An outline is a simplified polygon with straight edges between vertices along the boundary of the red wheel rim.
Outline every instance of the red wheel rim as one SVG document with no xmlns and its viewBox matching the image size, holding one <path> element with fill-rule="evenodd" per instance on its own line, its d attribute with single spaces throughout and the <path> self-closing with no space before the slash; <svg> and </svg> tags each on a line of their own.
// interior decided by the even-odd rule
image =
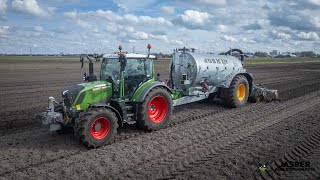
<svg viewBox="0 0 320 180">
<path fill-rule="evenodd" d="M 95 119 L 91 126 L 90 131 L 91 134 L 94 139 L 101 139 L 105 138 L 108 134 L 110 130 L 110 122 L 107 118 L 103 117 L 98 117 L 100 118 Z"/>
<path fill-rule="evenodd" d="M 168 111 L 168 107 L 167 100 L 162 96 L 157 96 L 153 98 L 152 98 L 148 105 L 148 115 L 150 120 L 155 123 L 159 123 L 163 121 L 166 116 Z"/>
</svg>

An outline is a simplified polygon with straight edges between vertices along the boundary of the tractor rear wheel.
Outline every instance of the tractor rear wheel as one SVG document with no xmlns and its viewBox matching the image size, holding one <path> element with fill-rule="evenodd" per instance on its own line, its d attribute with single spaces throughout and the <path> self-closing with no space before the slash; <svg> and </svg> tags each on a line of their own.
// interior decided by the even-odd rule
<svg viewBox="0 0 320 180">
<path fill-rule="evenodd" d="M 96 148 L 109 143 L 112 142 L 117 133 L 118 124 L 117 122 L 118 120 L 116 116 L 111 110 L 103 108 L 92 108 L 80 114 L 79 120 L 77 124 L 75 125 L 76 129 L 75 130 L 75 134 L 79 139 L 82 144 L 90 148 Z"/>
<path fill-rule="evenodd" d="M 159 87 L 156 87 L 149 92 L 142 103 L 139 107 L 138 112 L 138 116 L 137 123 L 139 127 L 144 129 L 147 130 L 157 130 L 163 128 L 166 124 L 172 114 L 173 104 L 171 96 L 169 92 L 163 88 Z"/>
<path fill-rule="evenodd" d="M 249 96 L 249 85 L 248 81 L 245 76 L 239 75 L 235 77 L 234 77 L 228 89 L 223 89 L 222 95 L 226 105 L 227 106 L 231 108 L 234 108 L 242 106 L 246 104 Z"/>
</svg>

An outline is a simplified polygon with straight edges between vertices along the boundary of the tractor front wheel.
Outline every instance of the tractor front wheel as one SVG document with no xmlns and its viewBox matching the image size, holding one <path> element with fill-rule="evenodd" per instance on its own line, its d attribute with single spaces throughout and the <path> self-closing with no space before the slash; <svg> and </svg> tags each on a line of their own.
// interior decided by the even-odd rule
<svg viewBox="0 0 320 180">
<path fill-rule="evenodd" d="M 79 120 L 77 124 L 76 125 L 75 134 L 79 139 L 82 144 L 90 148 L 96 148 L 109 143 L 113 140 L 117 133 L 118 124 L 117 123 L 118 120 L 116 116 L 111 110 L 103 108 L 92 108 L 80 114 Z"/>
<path fill-rule="evenodd" d="M 170 117 L 172 113 L 173 105 L 172 99 L 169 92 L 161 87 L 158 87 L 153 89 L 149 92 L 140 106 L 139 106 L 137 123 L 139 127 L 148 130 L 157 130 L 163 128 L 166 124 Z"/>
</svg>

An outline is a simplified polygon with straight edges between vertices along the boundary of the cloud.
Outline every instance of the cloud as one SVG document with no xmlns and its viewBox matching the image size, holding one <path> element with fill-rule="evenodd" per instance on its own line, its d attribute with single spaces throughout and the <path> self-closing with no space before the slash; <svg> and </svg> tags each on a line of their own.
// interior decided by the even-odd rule
<svg viewBox="0 0 320 180">
<path fill-rule="evenodd" d="M 221 38 L 221 39 L 225 41 L 236 42 L 237 42 L 239 41 L 235 38 L 231 36 L 225 35 Z"/>
<path fill-rule="evenodd" d="M 44 30 L 44 28 L 40 26 L 35 26 L 34 29 L 36 32 L 43 32 Z"/>
<path fill-rule="evenodd" d="M 170 53 L 173 49 L 184 46 L 193 47 L 200 47 L 204 51 L 225 51 L 230 45 L 241 48 L 245 51 L 262 51 L 276 49 L 280 51 L 301 50 L 310 50 L 320 51 L 320 11 L 319 0 L 283 0 L 279 1 L 271 0 L 188 0 L 161 1 L 157 0 L 144 1 L 140 0 L 115 0 L 108 2 L 109 6 L 105 6 L 107 2 L 95 0 L 90 1 L 70 0 L 54 0 L 50 1 L 30 0 L 0 0 L 0 8 L 6 6 L 3 14 L 0 13 L 0 35 L 2 40 L 0 52 L 28 52 L 28 47 L 37 44 L 33 52 L 82 52 L 86 49 L 90 52 L 98 52 L 105 53 L 114 51 L 116 44 L 120 43 L 127 47 L 136 46 L 136 52 L 145 52 L 145 44 L 152 43 L 156 52 Z M 45 18 L 41 19 L 27 18 L 15 18 L 13 11 Z M 25 4 L 31 2 L 36 5 L 31 8 Z M 52 17 L 50 21 L 46 21 L 47 15 Z M 15 9 L 11 4 L 16 4 Z"/>
<path fill-rule="evenodd" d="M 125 26 L 120 24 L 112 23 L 110 24 L 108 24 L 106 28 L 107 31 L 113 33 L 117 34 L 117 33 L 121 32 L 125 32 L 130 33 L 135 32 L 135 29 L 131 26 Z"/>
<path fill-rule="evenodd" d="M 147 0 L 149 1 L 141 0 L 129 0 L 131 1 L 125 0 L 113 0 L 113 4 L 114 3 L 121 9 L 127 12 L 133 12 L 139 10 L 148 9 L 152 4 L 156 2 L 156 0 Z"/>
<path fill-rule="evenodd" d="M 184 3 L 188 3 L 194 5 L 203 6 L 218 7 L 223 7 L 227 5 L 228 4 L 227 0 L 178 0 Z"/>
<path fill-rule="evenodd" d="M 216 6 L 223 6 L 227 5 L 227 0 L 214 0 L 216 1 L 208 0 L 195 0 L 195 2 L 202 4 Z"/>
<path fill-rule="evenodd" d="M 169 40 L 169 44 L 172 45 L 176 45 L 174 46 L 178 45 L 176 46 L 181 46 L 185 44 L 181 41 L 177 40 Z"/>
<path fill-rule="evenodd" d="M 302 40 L 315 41 L 319 41 L 320 39 L 317 33 L 313 32 L 307 32 L 309 33 L 303 32 L 299 32 L 301 33 L 297 34 L 297 37 Z"/>
<path fill-rule="evenodd" d="M 90 27 L 90 24 L 87 22 L 80 19 L 76 19 L 75 22 L 76 24 L 83 28 L 87 28 Z"/>
<path fill-rule="evenodd" d="M 93 16 L 102 18 L 111 22 L 122 24 L 143 24 L 143 25 L 147 24 L 152 25 L 171 26 L 172 24 L 171 22 L 162 17 L 157 17 L 143 16 L 139 16 L 131 14 L 129 14 L 119 15 L 109 10 L 104 11 L 102 10 L 98 10 L 94 12 L 83 13 L 79 15 L 82 16 Z"/>
<path fill-rule="evenodd" d="M 184 26 L 190 29 L 208 29 L 212 24 L 211 20 L 213 16 L 206 12 L 201 12 L 193 10 L 185 10 L 183 14 L 179 14 L 178 16 L 174 21 L 176 24 Z"/>
<path fill-rule="evenodd" d="M 158 40 L 168 41 L 168 39 L 166 35 L 158 35 L 150 34 L 150 38 Z"/>
<path fill-rule="evenodd" d="M 286 40 L 291 38 L 292 36 L 289 34 L 285 32 L 277 30 L 271 30 L 270 35 L 271 38 L 276 39 L 281 39 L 279 40 L 283 39 L 287 39 Z"/>
<path fill-rule="evenodd" d="M 65 34 L 71 31 L 67 28 L 65 27 L 58 27 L 54 29 L 53 28 L 52 32 L 61 34 Z"/>
<path fill-rule="evenodd" d="M 306 1 L 313 5 L 320 6 L 320 1 L 318 0 L 310 0 Z"/>
<path fill-rule="evenodd" d="M 229 27 L 228 27 L 224 25 L 218 25 L 217 27 L 217 31 L 220 32 L 225 33 L 223 32 L 228 32 L 229 31 Z"/>
<path fill-rule="evenodd" d="M 13 10 L 14 10 L 18 12 L 34 16 L 39 17 L 45 18 L 49 18 L 51 15 L 45 9 L 41 8 L 36 0 L 13 0 L 12 2 L 12 6 Z"/>
<path fill-rule="evenodd" d="M 262 29 L 262 26 L 260 24 L 256 23 L 254 23 L 247 25 L 243 26 L 243 29 L 246 30 L 258 30 Z"/>
<path fill-rule="evenodd" d="M 8 26 L 0 26 L 0 37 L 6 37 L 9 32 L 9 28 L 11 27 Z"/>
<path fill-rule="evenodd" d="M 88 28 L 90 26 L 89 23 L 81 19 L 78 15 L 77 11 L 73 10 L 75 11 L 66 12 L 65 11 L 64 16 L 69 18 L 73 20 L 74 23 L 83 28 Z"/>
<path fill-rule="evenodd" d="M 171 6 L 163 6 L 159 9 L 163 12 L 169 14 L 174 14 L 175 12 L 175 7 Z"/>
<path fill-rule="evenodd" d="M 132 33 L 128 36 L 132 38 L 130 39 L 139 40 L 145 40 L 149 38 L 149 35 L 148 34 L 144 32 L 139 31 L 137 32 Z"/>
<path fill-rule="evenodd" d="M 0 15 L 3 14 L 5 14 L 6 8 L 7 10 L 7 0 L 0 0 Z"/>
<path fill-rule="evenodd" d="M 296 10 L 294 5 L 289 6 L 285 7 L 280 7 L 270 11 L 268 15 L 268 19 L 270 20 L 270 24 L 275 26 L 279 26 L 288 27 L 293 30 L 309 31 L 320 30 L 320 19 L 319 12 L 317 11 L 313 11 L 312 9 Z"/>
<path fill-rule="evenodd" d="M 119 40 L 123 42 L 131 43 L 143 40 L 147 40 L 151 38 L 150 34 L 147 33 L 142 31 L 138 31 L 130 32 L 125 31 L 121 31 L 117 33 L 118 37 L 118 41 Z"/>
<path fill-rule="evenodd" d="M 239 41 L 246 43 L 254 44 L 257 43 L 255 40 L 245 38 L 241 38 L 241 40 Z"/>
<path fill-rule="evenodd" d="M 166 31 L 162 30 L 156 30 L 151 32 L 153 33 L 151 34 L 158 35 L 167 35 L 168 33 Z"/>
<path fill-rule="evenodd" d="M 320 1 L 318 0 L 298 0 L 294 1 L 286 0 L 285 2 L 288 4 L 290 8 L 299 9 L 315 9 L 315 10 L 319 8 L 320 6 Z"/>
<path fill-rule="evenodd" d="M 77 18 L 77 14 L 78 16 L 77 11 L 73 10 L 75 11 L 65 12 L 64 11 L 64 16 L 67 17 L 74 19 Z"/>
</svg>

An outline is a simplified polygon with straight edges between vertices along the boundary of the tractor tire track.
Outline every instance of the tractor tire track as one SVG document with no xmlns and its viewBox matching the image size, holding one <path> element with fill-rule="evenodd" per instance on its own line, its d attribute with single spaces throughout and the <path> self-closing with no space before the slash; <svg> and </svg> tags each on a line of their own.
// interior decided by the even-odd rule
<svg viewBox="0 0 320 180">
<path fill-rule="evenodd" d="M 272 162 L 269 168 L 268 172 L 263 172 L 254 178 L 259 178 L 259 176 L 264 179 L 277 179 L 282 178 L 290 179 L 294 178 L 305 179 L 319 179 L 320 177 L 319 154 L 320 156 L 320 131 L 318 131 L 304 141 L 297 145 L 280 158 Z M 301 172 L 293 171 L 286 172 L 281 170 L 285 163 L 306 161 L 310 162 L 316 159 L 319 161 L 313 161 L 312 166 L 310 166 L 310 170 Z"/>
<path fill-rule="evenodd" d="M 195 165 L 202 164 L 203 162 L 210 161 L 212 157 L 213 157 L 221 152 L 224 152 L 229 150 L 236 146 L 240 143 L 245 139 L 253 135 L 258 132 L 263 130 L 271 126 L 286 120 L 293 115 L 299 113 L 320 103 L 319 98 L 317 100 L 313 100 L 303 107 L 301 109 L 301 104 L 291 107 L 289 111 L 279 112 L 278 110 L 274 117 L 267 117 L 260 119 L 256 118 L 253 122 L 241 126 L 236 128 L 231 132 L 226 133 L 224 136 L 220 136 L 217 138 L 210 136 L 205 137 L 201 140 L 195 142 L 203 142 L 194 144 L 196 145 L 191 145 L 169 154 L 164 157 L 155 160 L 148 163 L 144 162 L 136 166 L 140 168 L 133 168 L 125 171 L 126 173 L 117 174 L 116 177 L 124 178 L 145 179 L 151 178 L 168 179 L 173 178 L 180 174 L 189 171 L 189 169 Z"/>
<path fill-rule="evenodd" d="M 298 144 L 305 141 L 311 136 L 319 132 L 320 125 L 317 123 L 320 119 L 320 115 L 309 114 L 320 107 L 320 103 L 310 109 L 292 116 L 263 130 L 246 137 L 243 141 L 239 141 L 228 146 L 224 150 L 200 160 L 187 167 L 188 169 L 184 173 L 181 171 L 177 172 L 172 178 L 179 179 L 272 179 L 265 176 L 263 173 L 269 173 L 270 163 L 276 159 L 282 154 L 287 154 L 288 149 L 292 149 Z M 262 172 L 257 169 L 264 164 L 267 164 L 268 172 Z M 274 179 L 282 179 L 286 176 L 280 176 Z M 319 160 L 315 160 L 315 164 L 319 164 Z M 289 138 L 292 136 L 298 138 Z M 307 179 L 315 179 L 311 177 Z M 290 178 L 294 180 L 298 178 Z M 302 134 L 299 136 L 296 134 Z"/>
<path fill-rule="evenodd" d="M 212 110 L 208 109 L 209 111 L 205 114 L 198 115 L 194 116 L 198 110 L 193 111 L 195 112 L 190 112 L 186 115 L 183 111 L 183 116 L 179 116 L 179 113 L 177 116 L 173 116 L 172 119 L 173 122 L 168 124 L 166 127 L 170 127 L 179 124 L 190 121 L 195 120 L 199 118 L 207 116 L 227 110 L 227 108 L 216 106 L 216 109 Z M 153 132 L 144 131 L 140 129 L 131 127 L 127 128 L 129 129 L 124 130 L 120 130 L 120 131 L 116 137 L 115 142 L 120 142 L 124 140 L 125 140 L 145 134 L 151 133 Z M 33 166 L 37 167 L 47 163 L 62 159 L 66 157 L 68 157 L 79 154 L 80 153 L 78 153 L 69 152 L 64 155 L 60 155 L 56 157 L 50 158 L 48 158 L 48 160 L 41 162 L 37 162 L 33 164 L 29 164 L 25 167 L 18 168 L 20 170 L 24 169 L 29 166 Z M 74 145 L 76 141 L 75 140 L 71 134 L 72 138 L 70 139 L 73 141 L 69 142 L 63 142 L 64 147 L 65 146 Z M 38 127 L 42 127 L 39 124 L 38 126 L 31 129 L 29 130 L 33 135 L 37 131 Z M 43 129 L 42 132 L 46 134 L 46 138 L 47 136 L 55 132 L 49 133 L 51 132 L 47 132 L 47 129 Z M 35 137 L 35 141 L 39 142 L 38 136 L 37 134 Z M 12 140 L 9 140 L 11 141 L 5 143 L 11 145 L 13 145 Z M 188 108 L 196 106 L 193 104 L 188 105 L 190 106 L 187 105 Z M 54 136 L 49 139 L 48 140 L 57 138 L 58 137 Z M 85 150 L 80 152 L 86 152 L 87 150 L 88 149 L 83 149 Z M 3 135 L 9 135 L 4 132 Z M 0 144 L 4 144 L 5 142 L 0 142 Z M 61 146 L 60 142 L 57 146 Z M 179 109 L 182 111 L 184 108 Z M 30 144 L 30 141 L 26 143 Z M 21 128 L 18 129 L 21 131 Z"/>
</svg>

